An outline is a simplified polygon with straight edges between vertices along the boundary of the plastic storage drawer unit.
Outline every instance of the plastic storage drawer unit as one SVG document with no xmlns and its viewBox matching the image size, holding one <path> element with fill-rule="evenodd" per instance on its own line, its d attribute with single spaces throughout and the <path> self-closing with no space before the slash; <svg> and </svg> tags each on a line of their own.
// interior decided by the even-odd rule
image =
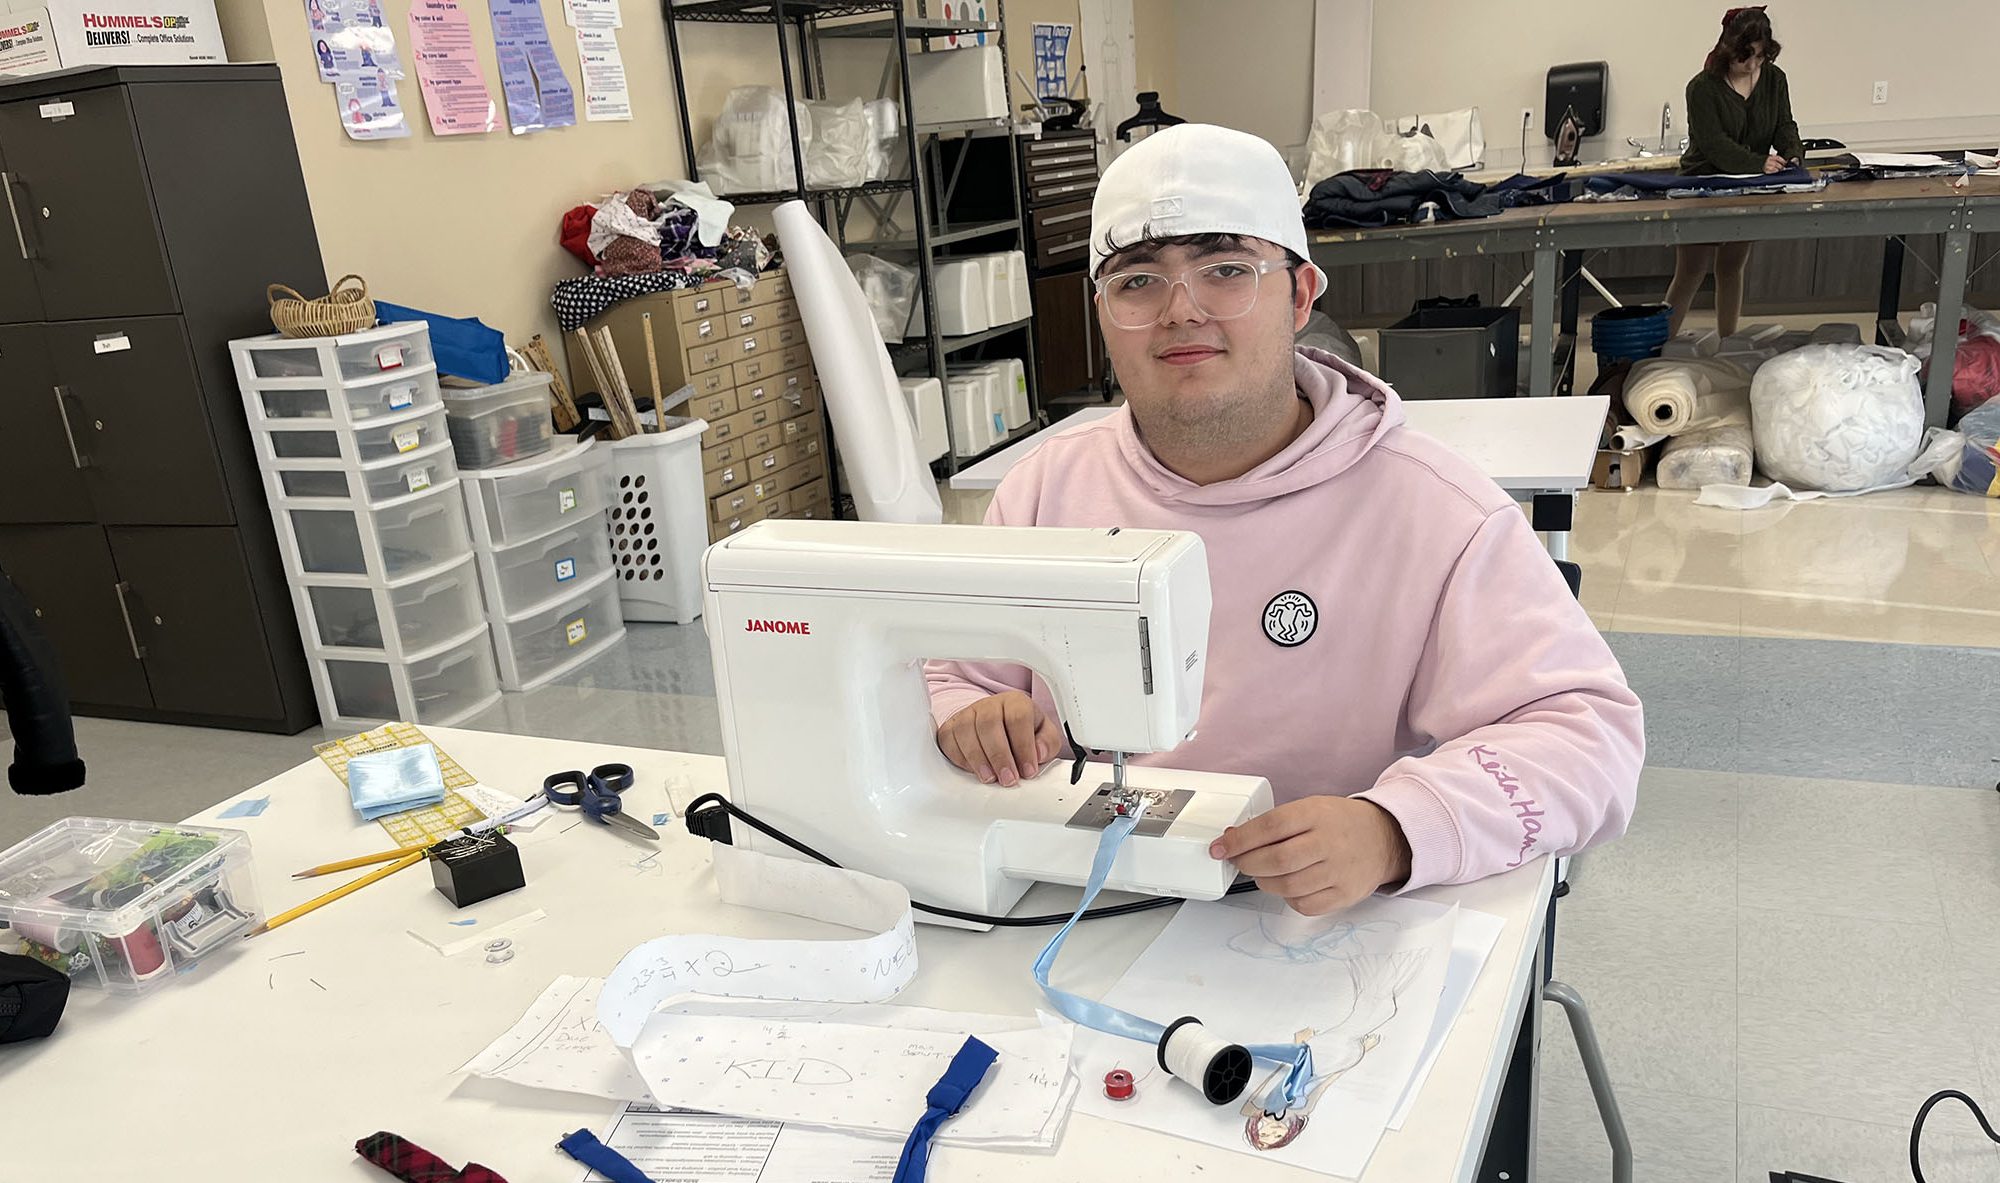
<svg viewBox="0 0 2000 1183">
<path fill-rule="evenodd" d="M 496 384 L 473 388 L 449 388 L 443 392 L 449 420 L 449 430 L 461 469 L 479 469 L 496 467 L 541 454 L 549 450 L 552 434 L 549 400 L 551 374 L 529 372 L 516 374 Z"/>
<path fill-rule="evenodd" d="M 613 566 L 602 515 L 594 515 L 545 536 L 479 555 L 492 614 L 500 618 L 539 608 L 571 590 L 591 584 Z"/>
<path fill-rule="evenodd" d="M 542 536 L 572 521 L 592 516 L 605 507 L 603 486 L 609 461 L 608 450 L 588 444 L 579 446 L 566 439 L 544 457 L 499 469 L 464 474 L 463 484 L 475 535 L 482 543 L 496 547 Z"/>
<path fill-rule="evenodd" d="M 327 648 L 368 650 L 393 656 L 428 650 L 467 633 L 485 619 L 476 566 L 470 556 L 458 566 L 437 575 L 423 576 L 385 587 L 369 585 L 305 585 L 302 590 L 310 606 L 317 642 Z"/>
<path fill-rule="evenodd" d="M 297 570 L 302 574 L 364 575 L 386 581 L 462 558 L 471 549 L 464 510 L 455 480 L 402 502 L 379 508 L 317 508 L 285 504 L 298 550 Z"/>
<path fill-rule="evenodd" d="M 331 703 L 338 718 L 350 720 L 402 720 L 421 724 L 448 725 L 459 722 L 497 700 L 499 692 L 489 629 L 482 624 L 476 633 L 442 651 L 399 663 L 383 659 L 330 657 L 314 664 L 327 680 Z"/>
<path fill-rule="evenodd" d="M 268 441 L 270 456 L 275 460 L 318 459 L 344 459 L 359 465 L 405 455 L 439 443 L 447 439 L 445 412 L 437 407 L 374 419 L 352 429 L 269 427 L 261 433 Z"/>
<path fill-rule="evenodd" d="M 616 582 L 607 573 L 602 580 L 553 607 L 527 612 L 494 626 L 494 642 L 499 654 L 501 685 L 510 690 L 532 689 L 559 673 L 595 655 L 624 635 Z"/>
<path fill-rule="evenodd" d="M 371 505 L 379 505 L 425 491 L 454 477 L 456 470 L 447 442 L 403 456 L 353 469 L 340 465 L 321 466 L 326 462 L 279 462 L 273 470 L 282 496 L 292 499 L 329 498 L 342 500 L 358 497 Z"/>
<path fill-rule="evenodd" d="M 66 974 L 73 984 L 134 993 L 152 990 L 221 949 L 241 946 L 241 935 L 261 920 L 249 839 L 241 831 L 73 816 L 54 823 L 0 853 L 0 926 L 19 938 L 27 955 Z"/>
<path fill-rule="evenodd" d="M 405 322 L 327 338 L 310 340 L 290 339 L 274 334 L 233 344 L 247 363 L 248 373 L 239 368 L 240 378 L 339 378 L 350 381 L 378 376 L 386 372 L 429 366 L 433 362 L 426 324 L 419 322 Z"/>
<path fill-rule="evenodd" d="M 1405 399 L 1440 399 L 1486 397 L 1513 397 L 1517 392 L 1520 308 L 1422 308 L 1379 332 L 1379 375 Z"/>
<path fill-rule="evenodd" d="M 396 371 L 346 384 L 330 379 L 278 379 L 254 380 L 249 388 L 256 409 L 266 420 L 335 419 L 337 407 L 344 407 L 347 419 L 358 424 L 375 417 L 421 408 L 428 409 L 443 404 L 435 368 L 428 365 L 413 371 Z"/>
</svg>

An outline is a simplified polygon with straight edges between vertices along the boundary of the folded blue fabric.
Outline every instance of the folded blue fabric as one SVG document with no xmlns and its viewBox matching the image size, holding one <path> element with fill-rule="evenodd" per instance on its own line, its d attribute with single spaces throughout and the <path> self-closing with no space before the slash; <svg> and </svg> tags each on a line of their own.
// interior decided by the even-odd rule
<svg viewBox="0 0 2000 1183">
<path fill-rule="evenodd" d="M 1793 166 L 1775 173 L 1742 176 L 1720 175 L 1687 175 L 1659 171 L 1599 174 L 1585 178 L 1585 186 L 1592 193 L 1607 193 L 1626 188 L 1647 192 L 1696 192 L 1720 195 L 1734 192 L 1813 183 L 1813 176 L 1803 167 Z"/>
<path fill-rule="evenodd" d="M 356 755 L 348 761 L 347 771 L 352 803 L 365 821 L 442 801 L 446 792 L 435 747 L 429 743 Z"/>
</svg>

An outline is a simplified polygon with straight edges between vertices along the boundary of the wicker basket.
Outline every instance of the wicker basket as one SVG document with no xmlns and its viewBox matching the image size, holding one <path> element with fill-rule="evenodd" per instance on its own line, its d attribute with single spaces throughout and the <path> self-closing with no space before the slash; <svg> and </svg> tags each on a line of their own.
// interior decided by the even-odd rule
<svg viewBox="0 0 2000 1183">
<path fill-rule="evenodd" d="M 292 288 L 279 284 L 268 285 L 267 292 L 272 323 L 285 337 L 302 338 L 333 336 L 372 328 L 376 322 L 376 308 L 368 293 L 365 281 L 355 275 L 346 275 L 339 280 L 327 296 L 314 299 L 305 298 Z"/>
</svg>

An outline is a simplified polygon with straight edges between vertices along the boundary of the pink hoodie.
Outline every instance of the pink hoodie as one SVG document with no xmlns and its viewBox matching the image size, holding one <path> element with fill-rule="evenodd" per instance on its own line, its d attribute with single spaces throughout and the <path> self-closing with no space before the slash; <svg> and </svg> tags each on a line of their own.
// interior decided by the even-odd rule
<svg viewBox="0 0 2000 1183">
<path fill-rule="evenodd" d="M 1133 757 L 1134 763 L 1265 776 L 1280 804 L 1319 792 L 1361 796 L 1395 815 L 1413 851 L 1409 888 L 1476 880 L 1545 853 L 1568 854 L 1625 831 L 1645 750 L 1641 708 L 1613 657 L 1512 499 L 1458 454 L 1405 426 L 1399 398 L 1380 381 L 1319 350 L 1301 349 L 1295 363 L 1297 387 L 1315 409 L 1313 424 L 1280 454 L 1238 479 L 1203 487 L 1170 473 L 1140 442 L 1128 409 L 1045 443 L 1017 465 L 1000 485 L 985 519 L 989 524 L 1186 529 L 1203 536 L 1213 596 L 1208 665 L 1196 736 L 1172 751 Z M 987 694 L 1032 688 L 1023 666 L 931 662 L 927 674 L 934 716 L 940 722 Z M 1036 677 L 1032 696 L 1052 718 L 1058 717 L 1047 687 Z"/>
</svg>

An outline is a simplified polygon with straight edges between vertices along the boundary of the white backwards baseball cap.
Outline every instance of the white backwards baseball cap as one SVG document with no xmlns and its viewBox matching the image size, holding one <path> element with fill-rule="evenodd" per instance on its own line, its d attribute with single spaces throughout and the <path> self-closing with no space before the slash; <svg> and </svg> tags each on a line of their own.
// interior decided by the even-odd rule
<svg viewBox="0 0 2000 1183">
<path fill-rule="evenodd" d="M 1318 292 L 1326 291 L 1325 274 L 1312 264 L 1296 185 L 1279 151 L 1258 136 L 1214 125 L 1186 123 L 1153 132 L 1112 162 L 1104 171 L 1092 203 L 1089 274 L 1095 277 L 1113 247 L 1126 248 L 1144 239 L 1215 233 L 1241 235 L 1263 239 L 1293 251 L 1318 278 Z"/>
</svg>

